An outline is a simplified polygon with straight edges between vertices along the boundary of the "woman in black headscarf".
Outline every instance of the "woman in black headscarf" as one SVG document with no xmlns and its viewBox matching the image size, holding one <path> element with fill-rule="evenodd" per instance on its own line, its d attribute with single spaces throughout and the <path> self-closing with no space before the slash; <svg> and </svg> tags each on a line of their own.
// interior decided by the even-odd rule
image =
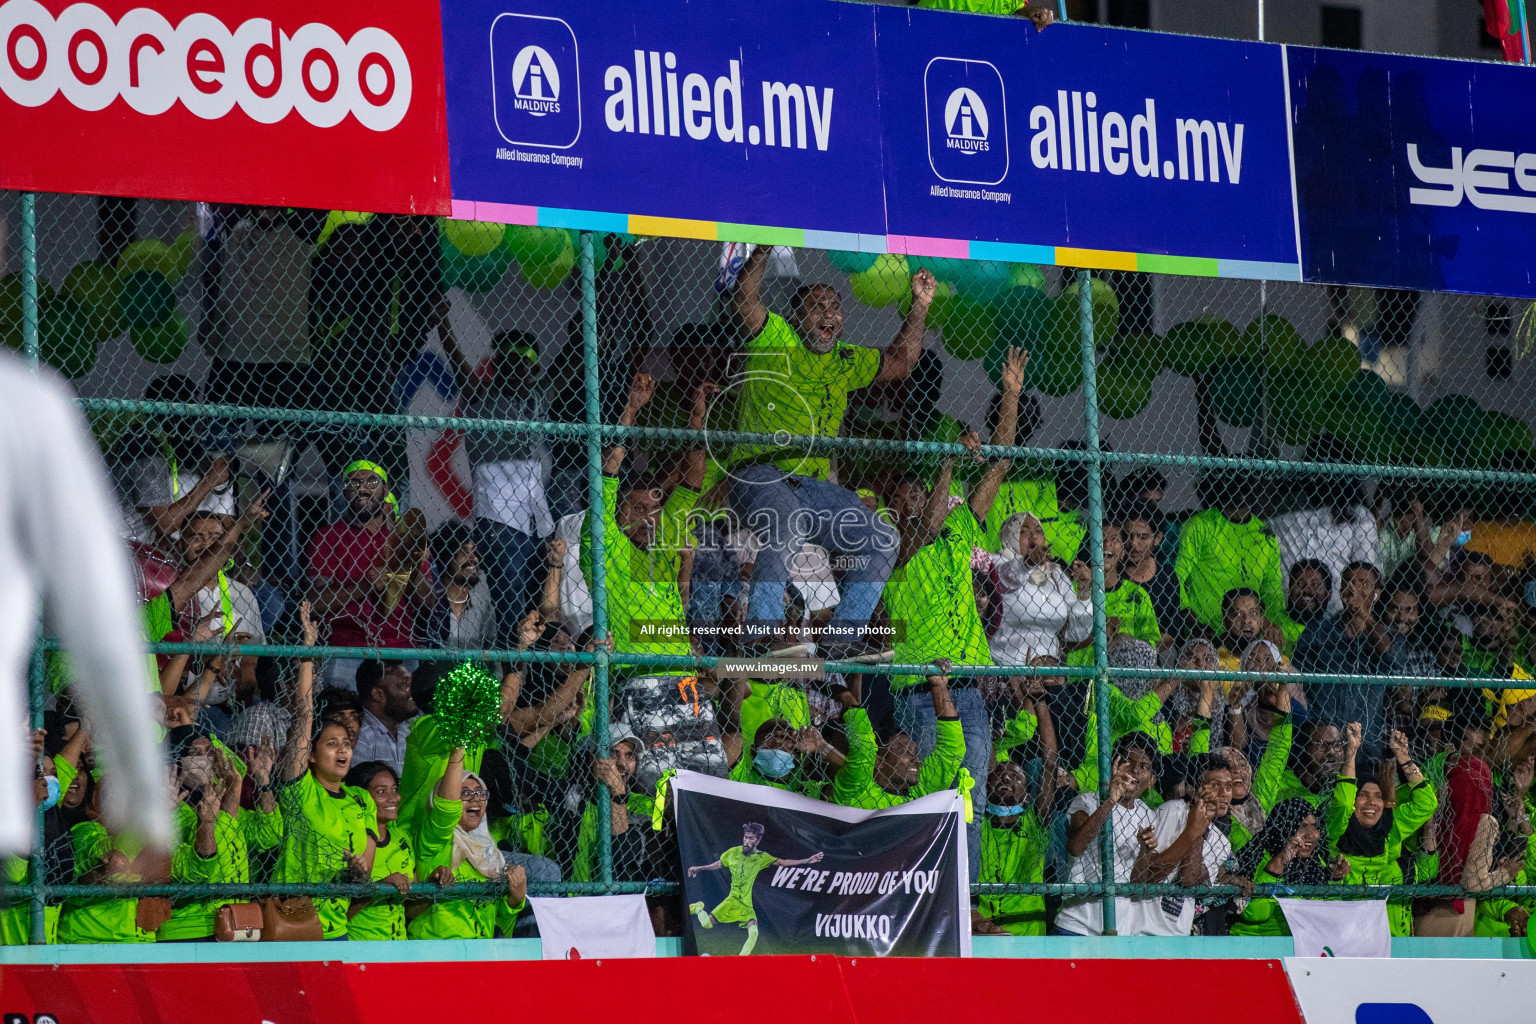
<svg viewBox="0 0 1536 1024">
<path fill-rule="evenodd" d="M 1317 809 L 1304 798 L 1293 798 L 1280 802 L 1268 817 L 1265 829 L 1243 849 L 1239 857 L 1238 873 L 1253 879 L 1255 884 L 1276 883 L 1292 886 L 1325 884 L 1336 879 L 1341 864 L 1328 865 L 1322 858 L 1324 831 Z M 1259 897 L 1250 901 L 1230 930 L 1231 935 L 1289 935 L 1290 931 L 1274 898 Z"/>
</svg>

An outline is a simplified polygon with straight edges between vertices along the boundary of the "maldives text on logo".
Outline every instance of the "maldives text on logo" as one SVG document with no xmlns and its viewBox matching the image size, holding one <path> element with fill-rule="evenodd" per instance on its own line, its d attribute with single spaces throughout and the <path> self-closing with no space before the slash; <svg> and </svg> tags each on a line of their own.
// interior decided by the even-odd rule
<svg viewBox="0 0 1536 1024">
<path fill-rule="evenodd" d="M 493 21 L 490 32 L 491 66 L 493 78 L 493 106 L 498 132 L 510 144 L 551 149 L 567 149 L 576 143 L 581 129 L 579 66 L 575 35 L 566 21 L 551 17 L 504 13 Z"/>
<path fill-rule="evenodd" d="M 237 107 L 258 123 L 274 124 L 296 111 L 305 121 L 322 128 L 335 126 L 349 115 L 370 130 L 384 132 L 398 125 L 409 109 L 413 77 L 405 52 L 394 36 L 379 27 L 364 27 L 347 39 L 323 23 L 308 23 L 287 35 L 268 19 L 252 18 L 231 29 L 214 13 L 192 13 L 175 26 L 157 11 L 137 6 L 117 20 L 90 3 L 74 3 L 55 16 L 34 0 L 7 0 L 0 7 L 0 92 L 20 105 L 37 108 L 61 93 L 67 103 L 86 111 L 102 111 L 119 97 L 140 114 L 159 116 L 178 102 L 195 117 L 216 121 Z"/>
<path fill-rule="evenodd" d="M 932 170 L 941 180 L 974 184 L 997 184 L 1007 176 L 1009 162 L 1004 84 L 996 67 L 989 62 L 943 57 L 930 60 L 924 74 L 929 159 Z"/>
</svg>

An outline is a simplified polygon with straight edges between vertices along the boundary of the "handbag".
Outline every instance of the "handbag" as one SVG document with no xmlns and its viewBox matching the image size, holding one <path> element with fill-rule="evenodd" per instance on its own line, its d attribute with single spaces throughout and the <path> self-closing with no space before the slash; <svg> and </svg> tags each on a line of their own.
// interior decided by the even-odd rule
<svg viewBox="0 0 1536 1024">
<path fill-rule="evenodd" d="M 143 932 L 157 932 L 172 916 L 172 901 L 166 897 L 141 897 L 137 902 L 135 920 L 136 927 Z"/>
<path fill-rule="evenodd" d="M 215 937 L 217 941 L 226 942 L 258 941 L 262 938 L 264 921 L 262 908 L 258 903 L 244 902 L 225 904 L 217 912 L 215 926 Z"/>
<path fill-rule="evenodd" d="M 321 941 L 324 937 L 317 909 L 310 897 L 298 896 L 294 897 L 275 897 L 260 901 L 262 920 L 261 941 Z"/>
</svg>

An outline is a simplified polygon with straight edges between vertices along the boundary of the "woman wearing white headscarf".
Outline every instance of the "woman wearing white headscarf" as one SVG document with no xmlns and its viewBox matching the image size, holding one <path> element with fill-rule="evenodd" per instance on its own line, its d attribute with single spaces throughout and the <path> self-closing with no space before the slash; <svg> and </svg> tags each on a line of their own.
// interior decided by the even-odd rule
<svg viewBox="0 0 1536 1024">
<path fill-rule="evenodd" d="M 996 664 L 1023 665 L 1039 657 L 1060 658 L 1062 641 L 1079 644 L 1092 633 L 1093 611 L 1086 581 L 1074 581 L 1058 563 L 1052 560 L 1039 518 L 1025 511 L 1007 518 L 1000 531 L 1000 551 L 995 559 L 1002 606 L 1001 622 L 990 642 Z"/>
<path fill-rule="evenodd" d="M 415 914 L 407 928 L 411 939 L 439 939 L 492 938 L 498 931 L 509 936 L 519 914 L 526 906 L 527 881 L 522 866 L 509 865 L 487 828 L 486 813 L 489 795 L 486 784 L 477 774 L 464 772 L 464 751 L 461 747 L 450 754 L 447 768 L 431 799 L 431 807 L 421 822 L 417 848 L 417 878 L 442 886 L 476 882 L 507 882 L 509 893 L 491 900 L 437 900 Z"/>
</svg>

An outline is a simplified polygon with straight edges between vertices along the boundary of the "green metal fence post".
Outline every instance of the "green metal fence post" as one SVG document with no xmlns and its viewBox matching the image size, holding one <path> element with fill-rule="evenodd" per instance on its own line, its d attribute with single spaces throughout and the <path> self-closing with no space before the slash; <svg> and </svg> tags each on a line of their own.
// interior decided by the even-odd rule
<svg viewBox="0 0 1536 1024">
<path fill-rule="evenodd" d="M 1107 654 L 1107 627 L 1103 570 L 1103 496 L 1098 415 L 1091 273 L 1080 269 L 1077 274 L 1081 360 L 1084 380 L 1085 447 L 1090 457 L 1085 463 L 1088 475 L 1089 550 L 1092 575 L 1093 644 L 1096 672 L 1093 685 L 1098 751 L 1099 799 L 1108 800 L 1111 769 L 1111 728 L 1109 710 L 1109 680 Z M 1113 817 L 1105 821 L 1100 833 L 1101 876 L 1105 887 L 1103 899 L 1103 935 L 1116 934 L 1114 868 Z"/>
<path fill-rule="evenodd" d="M 48 854 L 44 839 L 45 812 L 40 805 L 34 816 L 29 872 L 33 890 L 30 898 L 29 943 L 36 945 L 47 944 L 46 921 Z M 40 629 L 29 661 L 28 684 L 31 726 L 33 730 L 42 728 L 44 715 L 44 653 Z"/>
<path fill-rule="evenodd" d="M 22 239 L 21 245 L 22 265 L 21 273 L 23 322 L 22 326 L 23 354 L 27 363 L 36 368 L 39 357 L 39 309 L 36 222 L 35 212 L 36 194 L 28 192 L 20 196 L 20 208 Z"/>
<path fill-rule="evenodd" d="M 608 637 L 604 552 L 601 412 L 594 251 L 592 233 L 582 231 L 580 238 L 581 321 L 585 361 L 586 441 L 588 464 L 588 505 L 591 530 L 590 553 L 591 569 L 589 583 L 593 606 L 593 636 L 598 643 L 593 671 L 593 717 L 599 758 L 609 756 L 609 657 L 601 642 Z M 598 809 L 596 816 L 599 846 L 599 879 L 606 887 L 613 883 L 611 819 L 607 812 L 610 796 L 599 782 L 596 797 Z"/>
</svg>

